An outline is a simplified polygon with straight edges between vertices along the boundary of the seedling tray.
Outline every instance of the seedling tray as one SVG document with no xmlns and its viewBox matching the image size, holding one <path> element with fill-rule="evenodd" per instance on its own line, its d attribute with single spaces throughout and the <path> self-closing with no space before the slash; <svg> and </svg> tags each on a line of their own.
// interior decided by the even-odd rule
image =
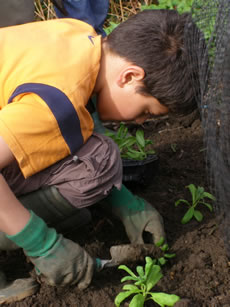
<svg viewBox="0 0 230 307">
<path fill-rule="evenodd" d="M 123 167 L 123 182 L 136 182 L 145 185 L 152 181 L 153 176 L 154 177 L 158 170 L 159 164 L 159 160 L 158 155 L 154 154 L 152 155 L 148 155 L 146 159 L 142 160 L 122 159 Z"/>
</svg>

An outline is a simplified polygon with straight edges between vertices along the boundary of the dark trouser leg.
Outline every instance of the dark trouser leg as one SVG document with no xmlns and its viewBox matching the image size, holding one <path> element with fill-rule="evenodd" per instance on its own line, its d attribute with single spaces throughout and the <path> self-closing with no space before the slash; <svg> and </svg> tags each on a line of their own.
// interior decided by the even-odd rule
<svg viewBox="0 0 230 307">
<path fill-rule="evenodd" d="M 74 231 L 84 225 L 88 224 L 91 220 L 91 215 L 90 211 L 85 208 L 81 209 L 77 209 L 70 204 L 59 192 L 53 185 L 44 189 L 40 189 L 23 196 L 19 197 L 19 199 L 24 206 L 38 215 L 50 226 L 54 228 L 59 232 L 64 234 L 68 232 Z M 6 237 L 4 233 L 0 232 L 0 250 L 14 250 L 19 247 Z"/>
<path fill-rule="evenodd" d="M 69 230 L 69 227 L 78 227 L 80 222 L 82 222 L 82 212 L 87 211 L 85 207 L 90 206 L 106 197 L 114 186 L 120 189 L 122 176 L 120 155 L 117 147 L 111 140 L 106 137 L 95 134 L 74 156 L 70 156 L 47 169 L 25 180 L 16 164 L 10 166 L 2 171 L 3 175 L 16 195 L 26 207 L 34 211 L 48 223 L 58 229 Z M 0 271 L 0 305 L 20 300 L 36 292 L 38 288 L 38 284 L 32 278 L 22 279 L 17 279 L 13 283 L 7 284 L 4 274 Z M 0 250 L 11 250 L 17 248 L 11 241 L 7 239 L 4 233 L 0 233 Z"/>
<path fill-rule="evenodd" d="M 60 232 L 65 233 L 78 228 L 90 220 L 90 213 L 85 207 L 91 206 L 107 196 L 111 189 L 115 186 L 119 188 L 121 185 L 121 180 L 122 176 L 120 155 L 117 147 L 112 140 L 102 135 L 94 134 L 88 141 L 74 156 L 70 156 L 41 172 L 26 179 L 25 180 L 16 164 L 9 167 L 3 170 L 3 175 L 14 192 L 27 209 L 32 210 L 43 219 L 49 225 L 54 227 Z M 4 234 L 0 232 L 0 250 L 11 250 L 16 248 L 16 245 L 6 238 Z"/>
</svg>

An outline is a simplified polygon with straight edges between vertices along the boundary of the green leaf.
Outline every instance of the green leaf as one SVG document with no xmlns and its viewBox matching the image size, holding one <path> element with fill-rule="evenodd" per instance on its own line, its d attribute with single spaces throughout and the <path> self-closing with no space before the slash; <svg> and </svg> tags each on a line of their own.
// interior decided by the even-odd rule
<svg viewBox="0 0 230 307">
<path fill-rule="evenodd" d="M 152 155 L 156 153 L 156 151 L 154 150 L 150 150 L 146 151 L 147 156 L 148 155 Z"/>
<path fill-rule="evenodd" d="M 201 222 L 203 220 L 203 216 L 201 212 L 198 210 L 194 210 L 194 216 L 198 222 Z"/>
<path fill-rule="evenodd" d="M 166 251 L 170 248 L 169 247 L 167 243 L 165 243 L 161 248 L 161 250 L 165 252 Z"/>
<path fill-rule="evenodd" d="M 161 272 L 161 267 L 158 265 L 153 265 L 149 273 L 146 281 L 147 291 L 150 291 L 154 286 L 162 277 L 163 276 Z"/>
<path fill-rule="evenodd" d="M 128 132 L 128 128 L 122 123 L 121 123 L 117 133 L 117 137 L 123 139 L 125 138 Z"/>
<path fill-rule="evenodd" d="M 197 195 L 197 190 L 194 184 L 190 184 L 186 187 L 190 190 L 192 197 L 192 203 L 193 205 L 196 201 L 197 196 L 196 193 Z"/>
<path fill-rule="evenodd" d="M 138 278 L 137 277 L 131 270 L 132 269 L 130 269 L 125 265 L 121 265 L 117 268 L 120 269 L 121 269 L 127 272 L 130 276 Z"/>
<path fill-rule="evenodd" d="M 134 149 L 130 147 L 129 146 L 128 150 L 133 153 L 136 153 L 143 154 L 143 151 L 141 151 Z"/>
<path fill-rule="evenodd" d="M 144 297 L 142 294 L 138 294 L 134 296 L 131 301 L 129 305 L 129 307 L 143 307 L 144 305 L 145 298 Z"/>
<path fill-rule="evenodd" d="M 119 307 L 122 302 L 131 295 L 133 294 L 133 291 L 128 291 L 124 292 L 120 292 L 116 297 L 114 302 L 116 307 Z"/>
<path fill-rule="evenodd" d="M 141 12 L 142 10 L 151 9 L 158 9 L 158 5 L 154 4 L 150 4 L 152 5 L 142 5 L 141 8 Z"/>
<path fill-rule="evenodd" d="M 164 257 L 160 257 L 159 259 L 158 257 L 158 261 L 162 267 L 167 261 Z"/>
<path fill-rule="evenodd" d="M 127 137 L 128 129 L 129 128 L 125 127 L 122 132 L 122 133 L 121 137 L 124 138 L 126 138 Z"/>
<path fill-rule="evenodd" d="M 165 256 L 163 257 L 170 259 L 175 257 L 177 255 L 175 253 L 169 254 L 171 253 L 167 253 L 163 255 Z"/>
<path fill-rule="evenodd" d="M 189 207 L 190 205 L 191 204 L 187 201 L 188 200 L 180 199 L 175 202 L 175 206 L 178 206 L 181 202 L 187 204 Z"/>
<path fill-rule="evenodd" d="M 153 144 L 153 141 L 149 139 L 146 139 L 145 142 L 145 146 L 152 144 Z"/>
<path fill-rule="evenodd" d="M 188 209 L 188 210 L 185 214 L 181 221 L 182 224 L 185 224 L 191 220 L 194 214 L 194 208 L 192 207 Z"/>
<path fill-rule="evenodd" d="M 152 266 L 156 263 L 156 259 L 153 259 L 149 257 L 145 257 L 146 264 L 145 265 L 145 277 L 147 278 Z"/>
<path fill-rule="evenodd" d="M 196 206 L 198 204 L 201 199 L 203 199 L 204 195 L 203 197 L 204 192 L 204 188 L 199 186 L 198 186 L 197 190 L 196 201 Z"/>
<path fill-rule="evenodd" d="M 204 204 L 207 208 L 208 206 L 208 208 L 212 213 L 213 210 L 212 205 L 208 203 L 204 202 L 201 203 Z"/>
<path fill-rule="evenodd" d="M 142 279 L 145 277 L 144 270 L 142 266 L 137 266 L 136 269 L 137 272 Z"/>
<path fill-rule="evenodd" d="M 133 284 L 137 286 L 142 286 L 143 285 L 143 281 L 144 280 L 140 279 Z"/>
<path fill-rule="evenodd" d="M 146 156 L 145 148 L 143 147 L 141 147 L 139 143 L 135 144 L 137 145 L 139 151 L 145 155 Z"/>
<path fill-rule="evenodd" d="M 105 28 L 104 29 L 107 35 L 111 33 L 111 32 L 119 25 L 115 23 L 110 21 L 109 24 L 110 24 L 109 27 Z"/>
<path fill-rule="evenodd" d="M 130 280 L 135 281 L 139 281 L 139 277 L 127 276 L 123 277 L 121 280 L 121 282 L 130 281 Z"/>
<path fill-rule="evenodd" d="M 126 154 L 127 157 L 135 160 L 142 160 L 145 158 L 145 154 L 144 156 L 143 153 L 136 151 L 134 154 L 133 150 L 131 153 L 130 148 L 129 150 Z"/>
<path fill-rule="evenodd" d="M 136 132 L 136 138 L 137 142 L 141 147 L 142 148 L 146 147 L 145 146 L 145 143 L 144 134 L 143 130 L 138 129 Z"/>
<path fill-rule="evenodd" d="M 211 194 L 207 192 L 204 192 L 203 194 L 203 198 L 208 198 L 214 201 L 217 199 Z"/>
<path fill-rule="evenodd" d="M 121 147 L 124 141 L 123 139 L 116 139 L 116 142 L 120 150 L 121 151 L 122 151 L 122 147 Z"/>
<path fill-rule="evenodd" d="M 133 293 L 137 293 L 141 291 L 137 286 L 131 284 L 127 284 L 123 286 L 123 290 L 133 291 Z"/>
<path fill-rule="evenodd" d="M 106 130 L 105 135 L 112 138 L 115 138 L 115 134 L 111 132 L 108 130 Z"/>
<path fill-rule="evenodd" d="M 120 148 L 132 146 L 134 144 L 135 144 L 136 141 L 134 137 L 130 137 L 125 139 L 120 143 Z"/>
<path fill-rule="evenodd" d="M 172 294 L 168 294 L 159 292 L 160 293 L 151 293 L 151 298 L 158 304 L 162 307 L 167 306 L 174 306 L 174 304 L 180 300 L 180 297 L 176 295 Z"/>
<path fill-rule="evenodd" d="M 162 245 L 164 242 L 165 238 L 163 237 L 161 237 L 159 241 L 154 244 L 158 247 L 162 246 Z"/>
<path fill-rule="evenodd" d="M 146 282 L 141 279 L 140 279 L 134 283 L 136 286 L 141 286 L 142 288 L 143 284 L 144 283 Z"/>
<path fill-rule="evenodd" d="M 117 132 L 117 137 L 120 138 L 123 136 L 123 132 L 125 128 L 125 125 L 121 123 L 119 128 Z"/>
</svg>

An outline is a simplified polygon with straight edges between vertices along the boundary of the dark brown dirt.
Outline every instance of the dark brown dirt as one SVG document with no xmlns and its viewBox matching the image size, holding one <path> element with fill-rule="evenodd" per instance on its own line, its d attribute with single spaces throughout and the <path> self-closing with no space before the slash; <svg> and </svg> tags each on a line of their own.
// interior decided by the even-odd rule
<svg viewBox="0 0 230 307">
<path fill-rule="evenodd" d="M 190 197 L 185 186 L 191 183 L 202 186 L 208 190 L 204 158 L 205 150 L 202 139 L 202 132 L 199 119 L 195 120 L 192 124 L 179 122 L 173 124 L 166 118 L 163 123 L 162 120 L 146 123 L 144 127 L 146 135 L 154 140 L 159 160 L 159 168 L 147 187 L 135 185 L 129 186 L 135 193 L 145 198 L 155 206 L 163 216 L 168 243 L 172 251 L 176 253 L 176 257 L 166 264 L 163 268 L 164 276 L 157 285 L 156 291 L 178 294 L 183 300 L 175 306 L 212 307 L 230 307 L 230 262 L 226 255 L 225 249 L 214 213 L 210 213 L 206 207 L 200 209 L 204 215 L 204 220 L 200 223 L 194 220 L 185 225 L 181 225 L 180 221 L 187 208 L 181 205 L 175 209 L 174 203 L 177 199 Z M 114 297 L 120 292 L 122 286 L 119 280 L 124 276 L 123 272 L 114 268 L 110 268 L 96 275 L 90 287 L 83 291 L 79 291 L 75 287 L 65 288 L 50 287 L 42 284 L 37 294 L 20 302 L 10 304 L 11 307 L 35 306 L 40 307 L 44 306 L 63 307 L 67 306 L 88 307 L 114 307 Z M 91 255 L 104 258 L 109 257 L 109 249 L 111 245 L 129 243 L 123 228 L 119 222 L 110 217 L 105 217 L 98 206 L 92 207 L 93 221 L 88 227 L 69 237 L 77 241 L 89 251 Z M 32 268 L 26 261 L 22 252 L 1 253 L 0 264 L 11 279 L 28 275 Z M 152 303 L 147 306 L 157 306 Z"/>
</svg>

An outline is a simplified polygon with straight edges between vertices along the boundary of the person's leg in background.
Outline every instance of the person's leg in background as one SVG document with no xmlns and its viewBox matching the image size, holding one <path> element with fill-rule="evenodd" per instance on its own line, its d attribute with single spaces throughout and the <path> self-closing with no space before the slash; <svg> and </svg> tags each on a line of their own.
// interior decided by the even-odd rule
<svg viewBox="0 0 230 307">
<path fill-rule="evenodd" d="M 34 1 L 32 0 L 9 0 L 5 1 L 1 1 L 0 4 L 0 27 L 4 27 L 9 26 L 21 24 L 34 21 Z"/>
<path fill-rule="evenodd" d="M 60 18 L 73 18 L 81 20 L 93 26 L 97 33 L 102 35 L 102 37 L 106 35 L 103 29 L 103 26 L 108 13 L 109 5 L 109 0 L 86 0 L 88 1 L 82 0 L 64 0 L 60 1 L 56 1 L 59 6 L 64 8 L 66 13 L 62 11 L 55 6 L 56 15 Z M 53 3 L 55 4 L 54 0 Z"/>
</svg>

